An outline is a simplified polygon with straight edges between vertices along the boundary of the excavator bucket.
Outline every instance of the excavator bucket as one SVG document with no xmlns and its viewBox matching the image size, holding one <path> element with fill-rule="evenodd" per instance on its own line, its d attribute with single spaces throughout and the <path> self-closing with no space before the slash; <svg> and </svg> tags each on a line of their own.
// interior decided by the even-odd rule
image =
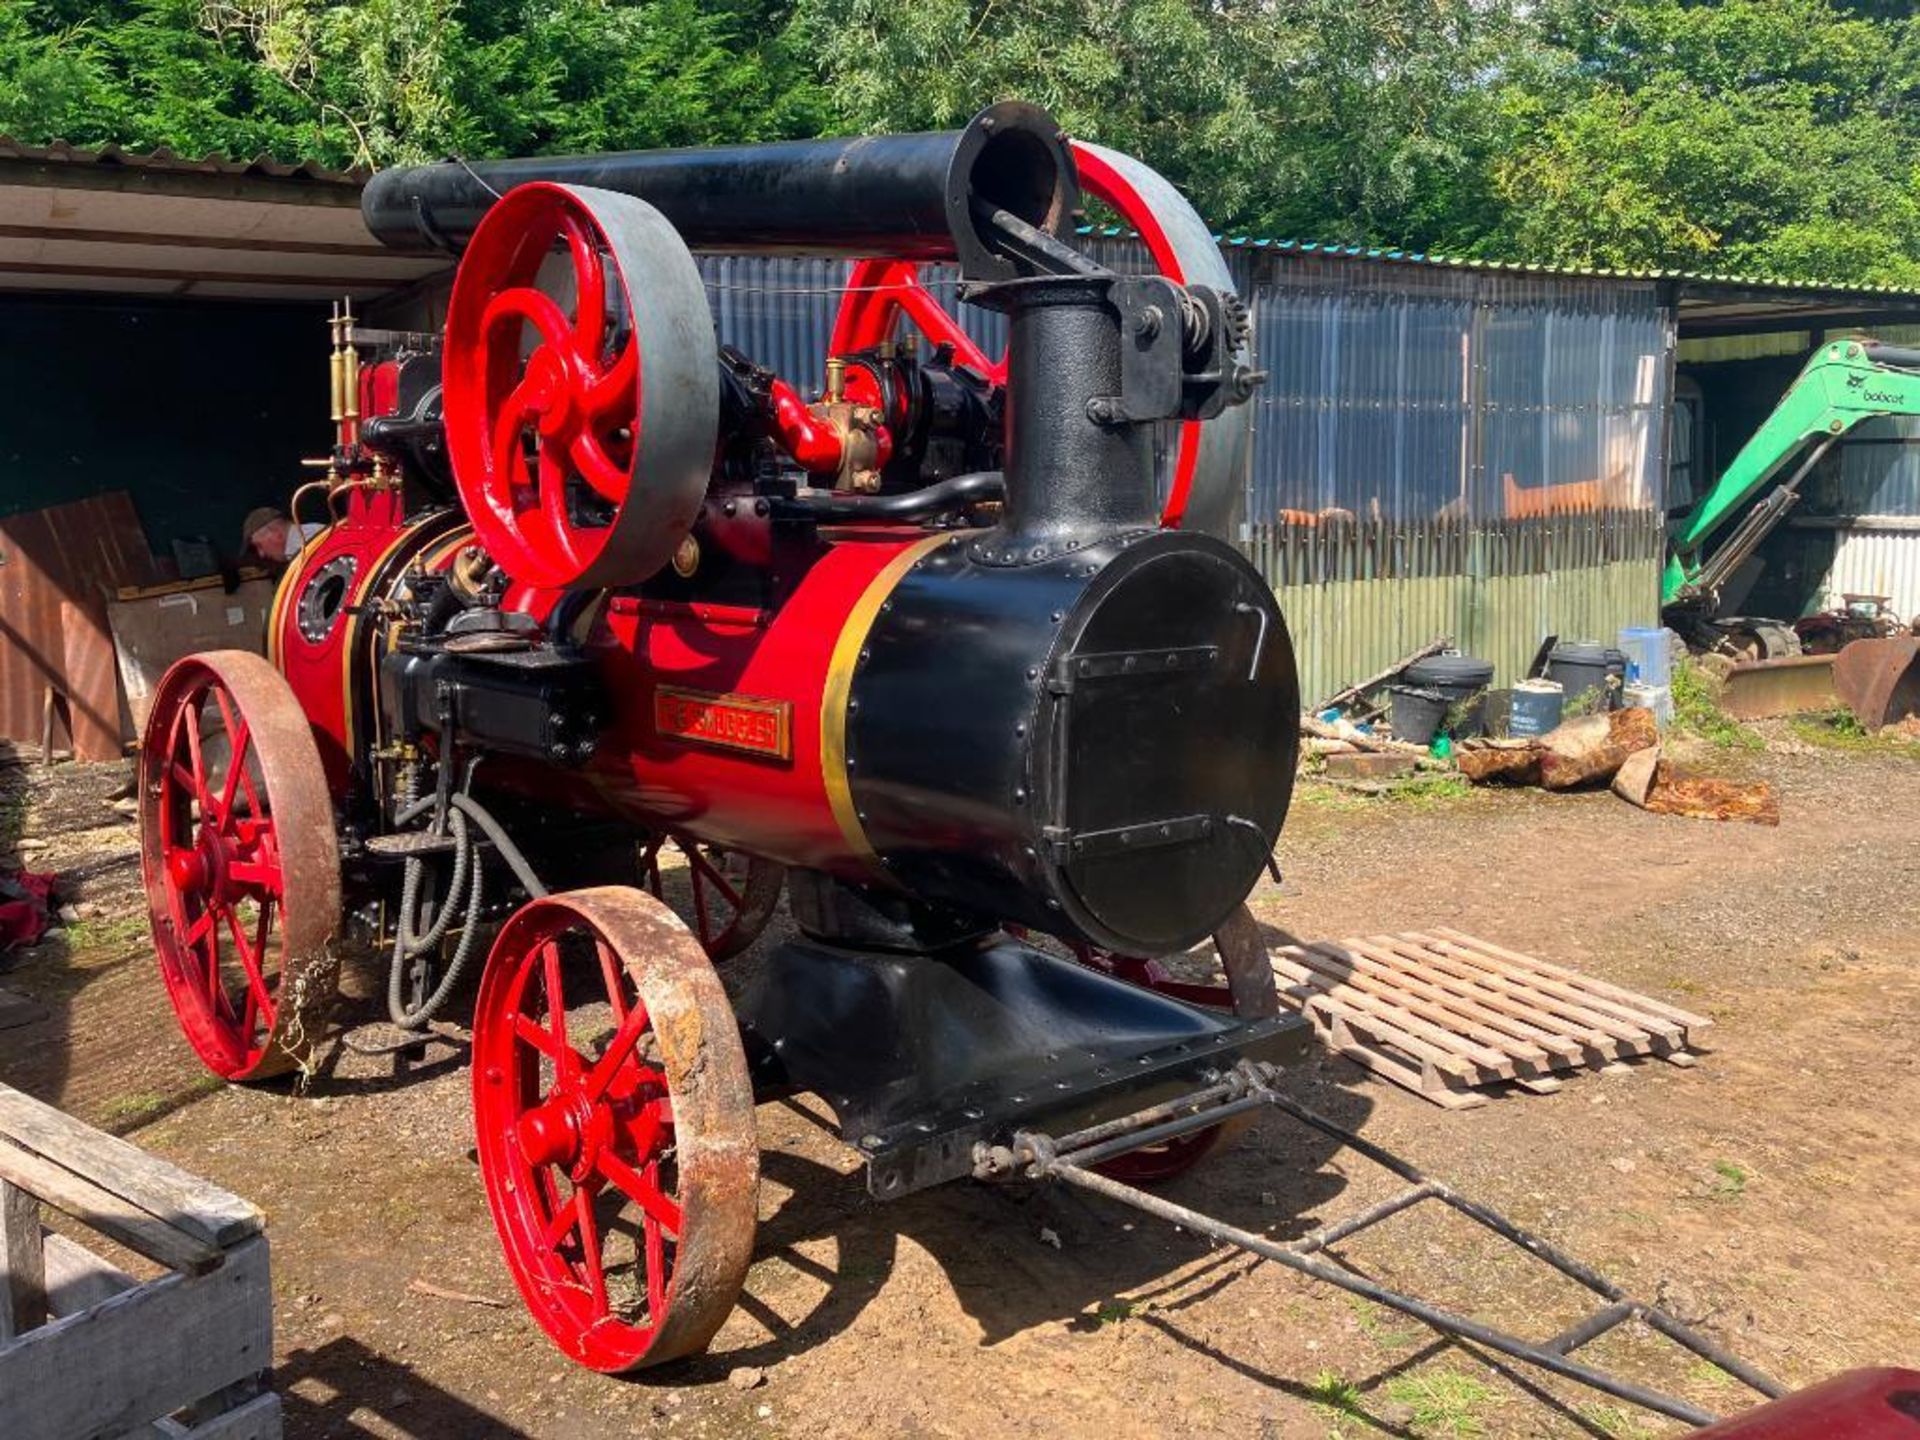
<svg viewBox="0 0 1920 1440">
<path fill-rule="evenodd" d="M 1920 712 L 1920 637 L 1906 636 L 1857 640 L 1844 647 L 1834 659 L 1833 686 L 1835 691 L 1865 729 L 1874 731 Z"/>
<path fill-rule="evenodd" d="M 1829 711 L 1838 703 L 1834 674 L 1835 656 L 1824 655 L 1741 661 L 1727 669 L 1720 705 L 1733 718 L 1746 720 Z"/>
</svg>

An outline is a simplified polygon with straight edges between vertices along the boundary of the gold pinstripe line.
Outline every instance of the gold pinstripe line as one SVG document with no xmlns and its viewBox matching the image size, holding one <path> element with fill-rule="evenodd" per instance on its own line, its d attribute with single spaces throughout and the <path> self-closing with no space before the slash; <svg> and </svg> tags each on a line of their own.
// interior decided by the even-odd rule
<svg viewBox="0 0 1920 1440">
<path fill-rule="evenodd" d="M 950 536 L 940 533 L 911 544 L 891 559 L 874 577 L 853 606 L 832 651 L 823 692 L 821 715 L 821 773 L 831 810 L 852 853 L 878 869 L 879 857 L 869 842 L 852 797 L 846 750 L 847 707 L 858 658 L 880 609 L 906 572 L 933 550 L 948 543 Z"/>
</svg>

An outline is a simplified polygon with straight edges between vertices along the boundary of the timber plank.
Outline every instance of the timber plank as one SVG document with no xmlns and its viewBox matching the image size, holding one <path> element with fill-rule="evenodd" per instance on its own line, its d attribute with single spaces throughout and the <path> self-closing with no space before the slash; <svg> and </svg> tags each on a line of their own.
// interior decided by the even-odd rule
<svg viewBox="0 0 1920 1440">
<path fill-rule="evenodd" d="M 9 1138 L 21 1149 L 48 1160 L 209 1247 L 223 1248 L 264 1229 L 264 1217 L 256 1207 L 185 1171 L 122 1140 L 89 1127 L 58 1110 L 16 1090 L 0 1084 L 0 1137 Z"/>
<path fill-rule="evenodd" d="M 1347 993 L 1341 997 L 1367 995 L 1375 1002 L 1371 1007 L 1374 1013 L 1392 1020 L 1396 1025 L 1460 1056 L 1475 1067 L 1496 1073 L 1512 1071 L 1513 1061 L 1501 1052 L 1478 1043 L 1444 1021 L 1436 1023 L 1417 998 L 1352 964 L 1354 959 L 1336 944 L 1288 947 L 1300 963 L 1321 977 L 1326 987 L 1339 987 Z"/>
<path fill-rule="evenodd" d="M 1616 1037 L 1541 1005 L 1542 997 L 1499 974 L 1464 964 L 1451 956 L 1397 936 L 1386 938 L 1396 949 L 1417 950 L 1431 968 L 1453 975 L 1462 985 L 1470 985 L 1488 995 L 1487 1002 L 1527 1017 L 1542 1032 L 1541 1045 L 1552 1050 L 1564 1044 L 1570 1065 L 1586 1065 L 1589 1052 L 1598 1052 L 1605 1060 L 1618 1057 Z"/>
<path fill-rule="evenodd" d="M 1434 933 L 1453 941 L 1478 946 L 1487 954 L 1518 963 L 1560 980 L 1572 981 L 1597 994 L 1626 1004 L 1640 1011 L 1650 1011 L 1687 1029 L 1705 1031 L 1713 1026 L 1712 1020 L 1653 998 L 1540 959 L 1509 950 L 1444 927 L 1435 927 Z"/>
<path fill-rule="evenodd" d="M 1342 943 L 1345 949 L 1378 967 L 1383 975 L 1444 1013 L 1458 1017 L 1465 1033 L 1519 1062 L 1539 1066 L 1551 1063 L 1550 1051 L 1536 1042 L 1529 1029 L 1456 988 L 1437 983 L 1414 964 L 1390 950 L 1367 941 L 1353 940 Z"/>
<path fill-rule="evenodd" d="M 1462 1052 L 1462 1042 L 1435 1026 L 1431 1026 L 1364 992 L 1350 990 L 1339 998 L 1340 1009 L 1348 1013 L 1366 1014 L 1378 1021 L 1384 1020 L 1416 1043 L 1428 1062 L 1468 1082 L 1479 1080 L 1482 1068 Z M 1292 960 L 1296 973 L 1287 977 L 1295 979 L 1313 975 L 1313 970 L 1296 960 Z M 1288 951 L 1280 951 L 1275 956 L 1286 956 Z"/>
<path fill-rule="evenodd" d="M 39 1200 L 30 1192 L 0 1178 L 0 1343 L 43 1323 L 46 1318 L 46 1276 Z"/>
<path fill-rule="evenodd" d="M 220 1267 L 202 1275 L 172 1274 L 111 1297 L 83 1311 L 35 1329 L 0 1348 L 0 1397 L 6 1397 L 5 1432 L 9 1440 L 90 1440 L 152 1427 L 152 1422 L 232 1384 L 263 1374 L 272 1362 L 268 1241 L 260 1235 L 235 1246 Z"/>
<path fill-rule="evenodd" d="M 56 1318 L 77 1313 L 135 1286 L 137 1282 L 133 1277 L 81 1245 L 57 1233 L 44 1233 L 45 1278 L 49 1312 Z"/>
<path fill-rule="evenodd" d="M 1582 1017 L 1587 1024 L 1611 1036 L 1618 1042 L 1633 1047 L 1628 1053 L 1644 1053 L 1651 1049 L 1653 1034 L 1629 1013 L 1623 1015 L 1610 1003 L 1584 994 L 1553 979 L 1517 973 L 1511 964 L 1457 943 L 1410 932 L 1410 938 L 1445 948 L 1448 954 L 1478 969 L 1503 976 L 1533 993 L 1537 1004 Z"/>
<path fill-rule="evenodd" d="M 174 1269 L 200 1271 L 219 1263 L 220 1247 L 211 1245 L 113 1193 L 43 1157 L 12 1144 L 0 1134 L 0 1180 L 24 1189 L 88 1226 L 107 1235 L 148 1258 Z"/>
</svg>

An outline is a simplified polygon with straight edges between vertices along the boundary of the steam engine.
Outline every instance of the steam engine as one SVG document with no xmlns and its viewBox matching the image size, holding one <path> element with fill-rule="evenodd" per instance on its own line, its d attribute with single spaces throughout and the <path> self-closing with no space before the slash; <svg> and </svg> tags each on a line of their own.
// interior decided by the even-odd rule
<svg viewBox="0 0 1920 1440">
<path fill-rule="evenodd" d="M 283 580 L 270 620 L 269 673 L 228 655 L 190 658 L 164 685 L 145 746 L 147 874 L 163 971 L 189 1037 L 216 1071 L 243 1080 L 303 1061 L 351 938 L 387 957 L 391 1018 L 414 1029 L 445 1013 L 490 939 L 472 1033 L 482 1169 L 521 1292 L 569 1354 L 608 1370 L 672 1357 L 702 1345 L 738 1288 L 740 1201 L 753 1176 L 732 1135 L 756 1096 L 807 1089 L 825 1096 L 883 1196 L 970 1173 L 977 1147 L 1036 1117 L 1096 1119 L 1298 1041 L 1276 1012 L 1266 960 L 1228 942 L 1284 821 L 1296 759 L 1298 699 L 1288 628 L 1262 578 L 1221 538 L 1247 430 L 1248 321 L 1204 228 L 1165 182 L 1129 158 L 1069 143 L 1043 111 L 1004 103 L 957 133 L 398 170 L 375 177 L 364 210 L 383 241 L 460 253 L 443 338 L 335 326 L 335 448 L 303 514 L 330 513 Z M 818 396 L 719 342 L 694 249 L 857 256 Z M 743 946 L 771 912 L 784 871 L 796 931 L 726 997 L 678 922 L 641 900 L 669 836 L 687 853 L 696 935 L 716 957 Z M 1159 273 L 1115 274 L 1072 244 L 1082 179 L 1142 232 Z M 592 1197 L 626 1194 L 643 1216 L 629 1304 L 608 1297 Z M 1207 995 L 1154 964 L 1219 932 L 1228 985 Z M 565 1018 L 580 985 L 609 1007 L 612 1039 L 596 1056 Z M 941 286 L 1005 320 L 1004 359 L 961 327 Z"/>
</svg>

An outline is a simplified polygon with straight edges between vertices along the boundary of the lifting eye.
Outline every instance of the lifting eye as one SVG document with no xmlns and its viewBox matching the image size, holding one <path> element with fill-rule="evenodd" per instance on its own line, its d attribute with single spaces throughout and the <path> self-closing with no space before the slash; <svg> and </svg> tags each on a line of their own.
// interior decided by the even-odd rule
<svg viewBox="0 0 1920 1440">
<path fill-rule="evenodd" d="M 345 607 L 358 562 L 353 556 L 340 556 L 319 568 L 307 582 L 298 602 L 296 619 L 300 633 L 308 642 L 317 645 L 328 639 Z"/>
</svg>

